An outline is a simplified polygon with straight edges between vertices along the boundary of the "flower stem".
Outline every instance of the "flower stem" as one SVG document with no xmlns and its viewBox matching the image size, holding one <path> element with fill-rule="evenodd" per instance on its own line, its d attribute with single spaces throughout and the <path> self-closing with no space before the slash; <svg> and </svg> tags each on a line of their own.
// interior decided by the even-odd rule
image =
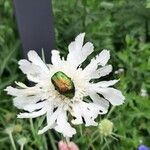
<svg viewBox="0 0 150 150">
<path fill-rule="evenodd" d="M 42 148 L 41 140 L 39 138 L 36 134 L 35 131 L 32 118 L 28 119 L 30 120 L 30 125 L 32 133 L 34 139 L 37 143 L 40 148 Z"/>
<path fill-rule="evenodd" d="M 20 149 L 21 150 L 25 149 L 24 148 L 24 144 L 21 144 Z"/>
<path fill-rule="evenodd" d="M 16 150 L 17 150 L 16 147 L 12 134 L 12 131 L 11 133 L 10 131 L 9 136 L 13 149 Z"/>
<path fill-rule="evenodd" d="M 81 136 L 83 136 L 82 125 L 79 125 L 79 129 Z"/>
<path fill-rule="evenodd" d="M 68 137 L 66 137 L 66 142 L 69 147 L 70 139 L 69 137 Z"/>
<path fill-rule="evenodd" d="M 114 111 L 115 107 L 113 105 L 112 107 L 108 113 L 106 117 L 108 119 L 112 112 Z"/>
<path fill-rule="evenodd" d="M 57 147 L 56 147 L 54 139 L 51 133 L 52 132 L 48 132 L 48 137 L 49 135 L 50 140 L 53 150 L 57 150 Z"/>
<path fill-rule="evenodd" d="M 95 136 L 95 138 L 92 138 L 94 139 L 89 141 L 89 145 L 88 148 L 90 148 L 95 141 L 101 136 L 99 135 Z"/>
<path fill-rule="evenodd" d="M 31 117 L 30 120 L 30 125 L 32 133 L 34 134 L 34 130 L 33 121 Z"/>
<path fill-rule="evenodd" d="M 44 63 L 46 62 L 45 59 L 44 49 L 42 48 L 41 52 L 42 50 L 42 59 Z"/>
<path fill-rule="evenodd" d="M 109 142 L 108 142 L 106 138 L 104 138 L 105 142 L 105 143 L 102 148 L 102 150 L 103 150 L 107 147 L 108 150 L 110 150 L 109 144 L 111 143 Z"/>
</svg>

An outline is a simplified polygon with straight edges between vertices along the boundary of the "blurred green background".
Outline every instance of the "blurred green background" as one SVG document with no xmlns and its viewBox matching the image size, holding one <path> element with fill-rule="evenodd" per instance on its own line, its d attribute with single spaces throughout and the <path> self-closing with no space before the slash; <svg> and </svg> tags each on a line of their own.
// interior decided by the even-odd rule
<svg viewBox="0 0 150 150">
<path fill-rule="evenodd" d="M 91 58 L 93 57 L 103 49 L 110 49 L 111 53 L 111 62 L 114 68 L 113 73 L 105 78 L 120 78 L 120 83 L 117 84 L 117 88 L 121 90 L 126 97 L 125 104 L 116 108 L 110 115 L 109 118 L 114 124 L 114 131 L 117 135 L 117 141 L 110 137 L 107 137 L 107 143 L 101 141 L 99 131 L 97 127 L 91 127 L 85 128 L 84 125 L 76 127 L 78 134 L 74 136 L 72 140 L 77 143 L 81 150 L 105 150 L 109 149 L 114 150 L 135 150 L 140 144 L 144 144 L 150 147 L 150 101 L 149 97 L 150 85 L 150 9 L 150 0 L 70 0 L 52 0 L 53 8 L 56 40 L 57 46 L 63 56 L 66 56 L 68 52 L 67 45 L 72 41 L 75 36 L 81 32 L 86 32 L 86 40 L 93 42 L 95 47 L 95 50 Z M 17 149 L 19 149 L 18 139 L 26 136 L 27 142 L 24 149 L 29 150 L 36 150 L 57 149 L 57 142 L 61 139 L 61 135 L 50 131 L 44 135 L 40 136 L 37 135 L 37 131 L 41 124 L 43 118 L 33 120 L 23 119 L 17 119 L 16 115 L 19 111 L 13 106 L 12 97 L 6 95 L 6 93 L 2 90 L 8 85 L 13 85 L 14 81 L 25 81 L 25 77 L 18 68 L 17 62 L 21 57 L 21 46 L 15 19 L 14 14 L 13 5 L 11 0 L 0 0 L 0 150 L 9 150 L 13 149 L 9 139 L 10 135 L 8 135 L 4 129 L 13 128 L 12 133 Z"/>
</svg>

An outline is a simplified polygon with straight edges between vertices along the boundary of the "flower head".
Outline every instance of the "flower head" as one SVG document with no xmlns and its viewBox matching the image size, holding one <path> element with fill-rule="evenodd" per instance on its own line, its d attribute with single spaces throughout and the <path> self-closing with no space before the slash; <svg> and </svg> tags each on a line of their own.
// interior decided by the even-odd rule
<svg viewBox="0 0 150 150">
<path fill-rule="evenodd" d="M 14 132 L 21 132 L 23 128 L 22 125 L 18 124 L 17 123 L 14 127 Z"/>
<path fill-rule="evenodd" d="M 113 128 L 113 122 L 109 121 L 111 120 L 105 119 L 101 121 L 99 125 L 99 129 L 101 134 L 102 135 L 106 137 L 106 136 L 110 136 L 112 134 Z"/>
<path fill-rule="evenodd" d="M 13 125 L 9 127 L 8 126 L 5 130 L 5 133 L 9 134 L 8 135 L 12 133 L 14 130 L 14 126 Z"/>
<path fill-rule="evenodd" d="M 19 141 L 17 141 L 20 146 L 23 145 L 25 145 L 27 142 L 27 138 L 23 137 L 19 139 L 17 140 Z"/>
<path fill-rule="evenodd" d="M 118 82 L 118 80 L 102 81 L 94 83 L 91 79 L 99 78 L 109 74 L 112 70 L 112 65 L 106 65 L 110 57 L 110 54 L 108 50 L 104 50 L 98 55 L 94 58 L 91 61 L 85 68 L 81 68 L 81 65 L 93 51 L 93 43 L 87 42 L 84 46 L 83 43 L 85 32 L 77 36 L 73 42 L 68 46 L 69 52 L 66 60 L 60 57 L 59 51 L 55 50 L 52 50 L 52 64 L 45 64 L 37 54 L 35 51 L 29 51 L 28 56 L 29 61 L 24 59 L 19 61 L 19 67 L 27 77 L 31 81 L 35 83 L 35 85 L 31 87 L 27 86 L 23 83 L 17 82 L 15 83 L 20 87 L 14 88 L 10 86 L 5 89 L 9 94 L 15 96 L 13 100 L 14 104 L 17 108 L 22 109 L 29 112 L 19 114 L 17 118 L 35 118 L 46 114 L 47 120 L 47 125 L 37 133 L 41 134 L 52 128 L 61 133 L 66 137 L 73 137 L 71 136 L 77 132 L 70 124 L 70 119 L 72 124 L 82 124 L 84 121 L 86 126 L 97 125 L 95 118 L 100 114 L 106 114 L 110 103 L 113 105 L 121 105 L 124 101 L 124 97 L 120 91 L 108 86 L 111 86 Z M 86 102 L 83 98 L 90 95 L 91 102 Z M 69 119 L 67 114 L 71 113 L 72 118 Z M 102 98 L 99 94 L 103 95 Z"/>
</svg>

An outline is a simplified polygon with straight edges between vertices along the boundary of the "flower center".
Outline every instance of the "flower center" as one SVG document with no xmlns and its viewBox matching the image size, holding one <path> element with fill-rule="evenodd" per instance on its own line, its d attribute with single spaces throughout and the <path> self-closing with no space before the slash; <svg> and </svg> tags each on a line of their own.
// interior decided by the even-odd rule
<svg viewBox="0 0 150 150">
<path fill-rule="evenodd" d="M 61 71 L 59 71 L 55 73 L 51 78 L 51 80 L 56 90 L 61 94 L 67 97 L 72 98 L 74 97 L 75 93 L 75 89 L 74 84 L 70 77 L 69 77 L 64 73 Z"/>
</svg>

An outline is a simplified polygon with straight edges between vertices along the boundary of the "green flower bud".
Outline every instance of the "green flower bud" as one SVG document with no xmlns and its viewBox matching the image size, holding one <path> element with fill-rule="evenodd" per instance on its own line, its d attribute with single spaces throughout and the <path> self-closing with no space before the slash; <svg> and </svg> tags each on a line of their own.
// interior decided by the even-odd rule
<svg viewBox="0 0 150 150">
<path fill-rule="evenodd" d="M 110 136 L 112 134 L 113 128 L 113 122 L 109 121 L 111 120 L 105 119 L 101 121 L 99 125 L 99 129 L 101 134 L 106 137 L 106 136 Z"/>
<path fill-rule="evenodd" d="M 17 141 L 20 146 L 23 145 L 25 145 L 27 142 L 27 138 L 23 137 L 21 138 Z"/>
<path fill-rule="evenodd" d="M 21 132 L 23 129 L 22 125 L 18 124 L 17 123 L 14 127 L 14 132 Z"/>
<path fill-rule="evenodd" d="M 10 126 L 5 129 L 5 133 L 10 134 L 14 131 L 14 126 L 12 125 Z"/>
</svg>

